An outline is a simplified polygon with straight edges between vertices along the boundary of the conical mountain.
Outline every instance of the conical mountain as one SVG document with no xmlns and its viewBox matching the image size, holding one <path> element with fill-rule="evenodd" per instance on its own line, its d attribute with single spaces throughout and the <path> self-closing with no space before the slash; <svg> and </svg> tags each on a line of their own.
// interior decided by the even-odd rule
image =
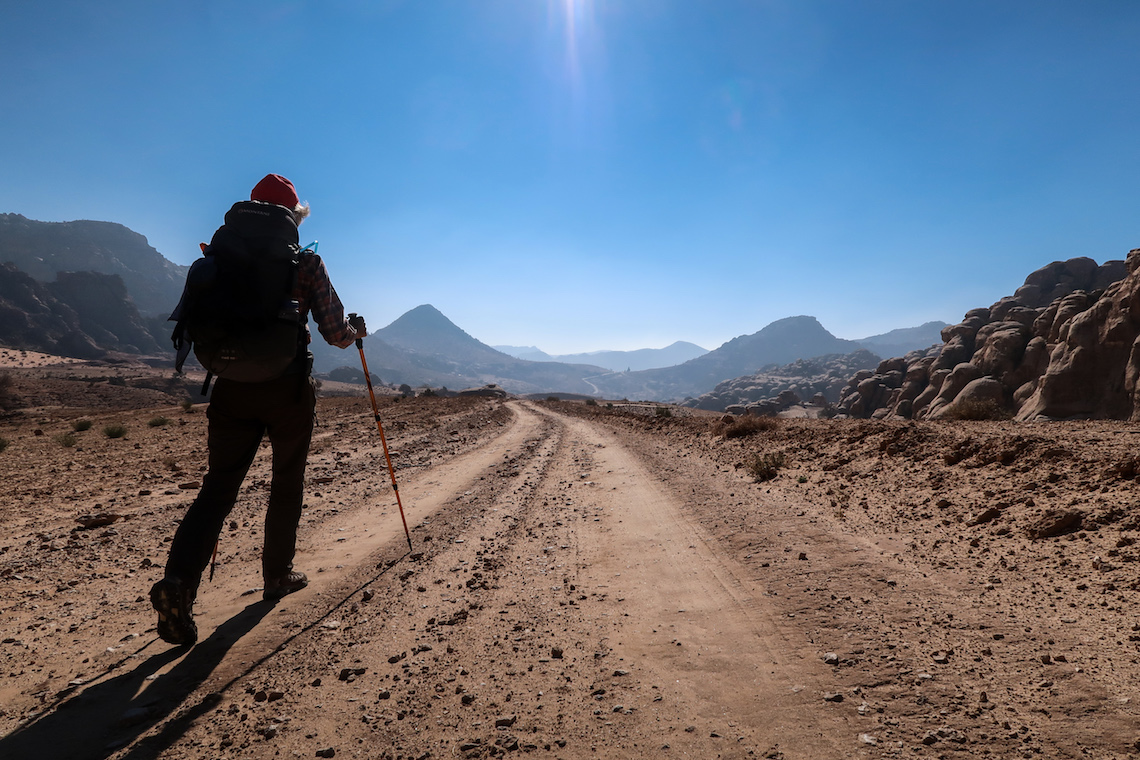
<svg viewBox="0 0 1140 760">
<path fill-rule="evenodd" d="M 463 363 L 476 362 L 513 363 L 519 361 L 482 343 L 461 329 L 432 305 L 426 304 L 410 310 L 387 326 L 377 331 L 373 334 L 390 345 L 406 350 L 428 355 L 442 355 L 452 362 Z"/>
</svg>

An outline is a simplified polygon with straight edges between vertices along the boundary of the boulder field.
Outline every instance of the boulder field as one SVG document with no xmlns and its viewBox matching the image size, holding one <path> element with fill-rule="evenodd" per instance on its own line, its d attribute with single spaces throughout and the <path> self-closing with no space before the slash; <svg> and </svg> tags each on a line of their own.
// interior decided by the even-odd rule
<svg viewBox="0 0 1140 760">
<path fill-rule="evenodd" d="M 863 418 L 943 419 L 1014 418 L 1021 420 L 1048 419 L 1140 419 L 1140 249 L 1134 249 L 1124 261 L 1112 260 L 1100 265 L 1086 256 L 1052 263 L 1030 274 L 1017 291 L 988 307 L 969 310 L 960 323 L 942 329 L 943 346 L 882 361 L 876 369 L 857 372 L 842 391 L 837 409 L 848 416 Z"/>
</svg>

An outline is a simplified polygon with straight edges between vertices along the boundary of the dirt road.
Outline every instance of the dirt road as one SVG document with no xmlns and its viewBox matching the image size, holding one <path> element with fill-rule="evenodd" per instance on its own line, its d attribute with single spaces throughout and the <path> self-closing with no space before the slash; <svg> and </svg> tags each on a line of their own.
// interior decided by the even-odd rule
<svg viewBox="0 0 1140 760">
<path fill-rule="evenodd" d="M 158 578 L 172 524 L 187 504 L 189 462 L 201 459 L 201 415 L 181 419 L 183 429 L 138 427 L 135 449 L 94 441 L 58 464 L 55 450 L 26 430 L 17 438 L 45 469 L 100 471 L 78 496 L 11 471 L 12 509 L 1 513 L 10 538 L 0 548 L 5 590 L 0 758 L 481 757 L 528 753 L 554 757 L 804 758 L 906 756 L 1127 757 L 1135 750 L 1133 655 L 1117 649 L 1119 674 L 1106 678 L 1065 658 L 1066 634 L 1032 629 L 1041 619 L 1031 606 L 1016 608 L 938 551 L 917 551 L 914 536 L 873 526 L 874 509 L 859 518 L 835 518 L 824 477 L 759 484 L 740 467 L 738 451 L 697 424 L 696 432 L 567 414 L 568 405 L 478 401 L 428 409 L 395 403 L 384 410 L 415 551 L 409 554 L 370 418 L 356 401 L 326 405 L 310 465 L 310 482 L 297 565 L 311 576 L 309 588 L 273 604 L 259 600 L 259 520 L 267 473 L 260 458 L 223 536 L 217 578 L 203 585 L 196 613 L 202 641 L 188 652 L 157 641 L 145 589 Z M 73 515 L 95 505 L 123 516 L 113 527 L 77 532 Z M 155 466 L 107 472 L 148 453 Z M 49 515 L 28 515 L 29 505 L 59 503 Z M 904 476 L 893 493 L 905 499 Z"/>
</svg>

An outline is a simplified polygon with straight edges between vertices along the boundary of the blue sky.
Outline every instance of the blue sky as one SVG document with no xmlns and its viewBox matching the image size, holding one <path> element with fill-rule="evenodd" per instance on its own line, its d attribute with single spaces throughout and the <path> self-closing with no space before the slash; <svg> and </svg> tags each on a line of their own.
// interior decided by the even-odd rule
<svg viewBox="0 0 1140 760">
<path fill-rule="evenodd" d="M 838 337 L 855 338 L 937 319 L 951 322 L 1014 291 L 1028 273 L 1054 260 L 1084 255 L 1104 262 L 1140 246 L 1140 2 L 963 0 L 298 0 L 291 2 L 64 2 L 7 4 L 0 30 L 5 106 L 0 126 L 0 210 L 42 220 L 102 219 L 129 225 L 175 263 L 190 264 L 227 209 L 269 171 L 287 175 L 314 209 L 301 238 L 317 239 L 343 301 L 379 328 L 420 303 L 431 303 L 485 344 L 536 345 L 549 353 L 654 347 L 685 339 L 710 348 L 783 317 L 810 313 Z"/>
</svg>

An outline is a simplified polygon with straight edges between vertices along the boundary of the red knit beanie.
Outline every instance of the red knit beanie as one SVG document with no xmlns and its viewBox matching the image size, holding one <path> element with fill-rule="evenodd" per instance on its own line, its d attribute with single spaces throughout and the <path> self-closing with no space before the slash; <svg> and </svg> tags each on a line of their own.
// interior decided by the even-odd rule
<svg viewBox="0 0 1140 760">
<path fill-rule="evenodd" d="M 299 204 L 299 199 L 293 184 L 285 177 L 275 174 L 268 174 L 252 189 L 250 200 L 267 202 L 293 209 Z"/>
</svg>

